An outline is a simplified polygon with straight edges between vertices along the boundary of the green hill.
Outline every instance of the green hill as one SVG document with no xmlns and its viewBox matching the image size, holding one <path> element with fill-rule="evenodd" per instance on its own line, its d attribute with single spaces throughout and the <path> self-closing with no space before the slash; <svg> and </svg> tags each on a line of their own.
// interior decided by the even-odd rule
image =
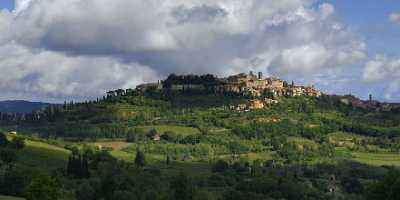
<svg viewBox="0 0 400 200">
<path fill-rule="evenodd" d="M 31 102 L 19 100 L 15 100 L 11 101 L 0 101 L 0 113 L 30 113 L 34 111 L 38 111 L 42 110 L 52 104 L 47 103 L 37 102 Z"/>
<path fill-rule="evenodd" d="M 26 147 L 17 154 L 17 164 L 23 167 L 30 169 L 36 169 L 42 172 L 47 173 L 57 169 L 64 168 L 66 167 L 67 160 L 70 153 L 69 151 L 63 148 L 58 147 L 42 142 L 32 141 L 28 140 L 26 143 Z"/>
<path fill-rule="evenodd" d="M 214 93 L 203 91 L 186 91 L 161 90 L 142 93 L 131 92 L 82 103 L 67 103 L 61 106 L 51 106 L 41 112 L 10 120 L 3 118 L 0 125 L 5 129 L 27 137 L 25 148 L 17 151 L 16 170 L 28 174 L 25 189 L 35 180 L 35 174 L 43 174 L 52 178 L 56 190 L 69 200 L 92 191 L 93 199 L 100 198 L 97 194 L 106 199 L 119 199 L 119 195 L 128 196 L 132 199 L 176 199 L 179 192 L 186 193 L 196 199 L 234 199 L 232 195 L 246 199 L 249 195 L 257 199 L 308 199 L 313 196 L 317 199 L 329 199 L 331 194 L 326 192 L 331 185 L 328 177 L 335 177 L 338 190 L 335 194 L 348 199 L 362 199 L 373 182 L 379 181 L 400 166 L 400 161 L 397 156 L 400 151 L 400 114 L 395 106 L 364 103 L 360 106 L 343 101 L 349 97 L 324 95 L 317 97 L 301 96 L 297 97 L 283 96 L 276 99 L 279 103 L 259 108 L 238 109 L 241 104 L 250 105 L 256 101 L 264 101 L 267 96 L 256 97 Z M 181 191 L 182 185 L 190 187 Z M 160 191 L 154 197 L 154 190 Z"/>
</svg>

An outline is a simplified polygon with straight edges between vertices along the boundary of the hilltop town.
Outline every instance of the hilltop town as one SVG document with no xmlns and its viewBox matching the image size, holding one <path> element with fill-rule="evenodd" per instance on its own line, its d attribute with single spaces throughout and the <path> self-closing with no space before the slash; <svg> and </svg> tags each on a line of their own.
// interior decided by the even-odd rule
<svg viewBox="0 0 400 200">
<path fill-rule="evenodd" d="M 289 84 L 283 80 L 277 78 L 269 77 L 264 78 L 262 72 L 259 72 L 256 76 L 252 71 L 248 74 L 242 73 L 224 78 L 217 78 L 212 75 L 206 75 L 200 76 L 192 75 L 182 76 L 170 75 L 166 80 L 153 83 L 141 84 L 136 87 L 136 91 L 141 92 L 164 89 L 181 90 L 181 91 L 188 90 L 205 90 L 217 93 L 228 93 L 238 95 L 248 95 L 254 97 L 260 97 L 269 94 L 274 98 L 282 96 L 308 96 L 319 97 L 323 93 L 314 87 L 298 86 L 293 83 Z"/>
<path fill-rule="evenodd" d="M 242 73 L 224 78 L 217 78 L 212 75 L 206 75 L 198 76 L 194 75 L 178 76 L 171 74 L 166 80 L 153 83 L 138 85 L 134 91 L 142 93 L 153 91 L 167 89 L 165 90 L 182 91 L 206 91 L 219 94 L 245 96 L 252 98 L 247 104 L 241 104 L 236 106 L 235 109 L 242 111 L 253 109 L 258 109 L 278 103 L 279 97 L 286 96 L 294 97 L 295 96 L 303 96 L 320 97 L 322 92 L 312 86 L 310 87 L 294 85 L 294 81 L 290 84 L 283 80 L 271 77 L 263 77 L 263 72 L 258 72 L 256 76 L 252 71 L 248 74 Z M 117 93 L 113 94 L 110 95 L 118 95 Z"/>
</svg>

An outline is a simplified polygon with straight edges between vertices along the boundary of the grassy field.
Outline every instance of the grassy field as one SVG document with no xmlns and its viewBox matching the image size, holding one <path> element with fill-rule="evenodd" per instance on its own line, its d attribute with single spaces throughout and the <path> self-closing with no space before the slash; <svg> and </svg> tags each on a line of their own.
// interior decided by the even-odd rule
<svg viewBox="0 0 400 200">
<path fill-rule="evenodd" d="M 24 198 L 14 197 L 10 196 L 6 196 L 0 195 L 0 200 L 24 200 Z"/>
<path fill-rule="evenodd" d="M 171 161 L 169 165 L 166 164 L 166 159 L 165 155 L 157 154 L 146 154 L 147 167 L 151 169 L 160 170 L 164 176 L 173 176 L 179 174 L 180 172 L 184 172 L 189 175 L 194 176 L 200 176 L 198 177 L 209 175 L 211 174 L 211 167 L 210 163 L 206 162 L 188 161 Z M 135 157 L 135 153 L 130 153 L 122 151 L 111 151 L 111 155 L 118 159 L 120 159 L 129 162 L 133 162 Z"/>
<path fill-rule="evenodd" d="M 316 149 L 317 147 L 318 149 L 318 144 L 315 142 L 311 140 L 305 138 L 297 137 L 289 137 L 288 140 L 289 142 L 293 142 L 294 144 L 301 145 L 307 145 L 311 147 Z"/>
<path fill-rule="evenodd" d="M 385 166 L 383 165 L 392 166 L 400 166 L 400 154 L 398 153 L 392 153 L 386 152 L 374 153 L 354 152 L 350 153 L 353 157 L 353 161 L 354 160 L 358 162 L 367 164 L 375 166 Z"/>
<path fill-rule="evenodd" d="M 131 145 L 132 144 L 124 141 L 114 141 L 104 142 L 106 141 L 102 142 L 89 143 L 89 145 L 97 147 L 104 147 L 111 148 L 116 151 L 119 151 Z"/>
<path fill-rule="evenodd" d="M 330 133 L 328 136 L 330 140 L 335 141 L 353 141 L 360 140 L 373 139 L 365 136 L 363 136 L 354 134 L 345 132 L 336 132 L 334 133 Z"/>
<path fill-rule="evenodd" d="M 69 151 L 65 149 L 48 144 L 41 142 L 26 140 L 26 147 L 22 150 L 17 153 L 17 164 L 24 167 L 31 169 L 36 169 L 42 172 L 47 173 L 51 172 L 52 170 L 65 167 L 69 156 Z"/>
<path fill-rule="evenodd" d="M 155 126 L 146 126 L 141 128 L 145 128 L 148 132 L 149 131 L 152 129 L 156 129 L 158 133 L 163 133 L 167 131 L 171 131 L 184 136 L 188 135 L 199 134 L 200 132 L 197 128 L 180 126 L 166 125 L 159 125 Z"/>
<path fill-rule="evenodd" d="M 366 164 L 374 166 L 400 166 L 400 155 L 399 153 L 389 152 L 378 152 L 374 153 L 370 152 L 359 152 L 351 151 L 345 148 L 336 148 L 336 150 L 338 157 L 339 157 L 351 160 L 365 164 Z"/>
<path fill-rule="evenodd" d="M 61 168 L 65 167 L 68 159 L 69 151 L 65 149 L 42 142 L 27 140 L 26 143 L 26 147 L 17 154 L 18 157 L 17 164 L 28 169 L 36 169 L 41 172 L 48 173 L 55 169 Z M 180 160 L 172 161 L 171 159 L 170 165 L 166 165 L 166 157 L 164 154 L 148 153 L 146 155 L 146 160 L 150 169 L 160 170 L 165 175 L 173 175 L 181 172 L 185 172 L 194 176 L 201 176 L 211 174 L 211 165 L 209 160 L 203 160 L 199 157 L 190 158 L 185 161 Z M 351 160 L 370 165 L 375 166 L 389 165 L 400 166 L 400 157 L 399 153 L 383 152 L 372 153 L 368 152 L 360 152 L 352 151 L 346 148 L 336 148 L 337 156 L 338 158 Z M 92 144 L 114 147 L 114 149 L 111 153 L 115 158 L 130 162 L 133 162 L 135 157 L 135 152 L 130 151 L 128 152 L 123 149 L 132 144 L 124 142 L 118 141 L 102 142 L 104 141 Z M 267 152 L 242 154 L 239 159 L 242 159 L 250 161 L 258 159 L 263 160 L 271 158 L 271 152 Z M 307 144 L 312 146 L 316 145 L 314 142 L 301 138 L 292 137 L 288 140 L 301 144 Z M 222 154 L 220 155 L 214 155 L 214 160 L 219 159 L 225 159 L 230 160 L 230 154 Z M 171 126 L 161 126 L 159 130 L 166 130 L 171 128 Z M 339 138 L 348 137 L 349 135 L 338 134 Z M 180 130 L 190 130 L 185 128 L 179 127 Z M 4 199 L 2 196 L 0 199 Z"/>
</svg>

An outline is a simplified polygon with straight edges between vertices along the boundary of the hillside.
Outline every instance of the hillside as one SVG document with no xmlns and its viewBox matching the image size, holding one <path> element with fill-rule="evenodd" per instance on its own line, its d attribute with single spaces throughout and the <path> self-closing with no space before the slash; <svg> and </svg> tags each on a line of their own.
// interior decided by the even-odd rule
<svg viewBox="0 0 400 200">
<path fill-rule="evenodd" d="M 3 113 L 30 113 L 34 111 L 39 111 L 52 104 L 47 103 L 37 102 L 33 102 L 18 100 L 14 100 L 12 101 L 0 101 L 0 112 Z"/>
<path fill-rule="evenodd" d="M 259 84 L 266 84 L 264 92 L 246 93 L 242 91 L 214 91 L 216 86 L 200 82 L 211 77 L 193 78 L 183 84 L 173 81 L 182 80 L 176 76 L 160 88 L 153 85 L 141 85 L 136 89 L 109 91 L 106 96 L 95 101 L 65 104 L 61 106 L 51 106 L 38 113 L 24 115 L 17 119 L 2 118 L 0 124 L 6 132 L 12 133 L 9 137 L 25 136 L 26 147 L 18 151 L 15 165 L 25 172 L 30 169 L 55 179 L 61 192 L 69 199 L 85 199 L 88 191 L 93 191 L 91 199 L 99 199 L 99 195 L 107 199 L 123 199 L 128 196 L 132 199 L 178 199 L 181 193 L 187 195 L 184 199 L 248 199 L 249 195 L 255 199 L 349 199 L 368 199 L 371 190 L 378 194 L 379 187 L 371 184 L 380 181 L 386 185 L 384 177 L 400 177 L 391 173 L 398 173 L 400 145 L 400 112 L 396 105 L 380 103 L 372 100 L 363 101 L 351 96 L 338 96 L 322 94 L 307 93 L 305 87 L 285 84 L 273 85 L 280 88 L 281 92 L 270 92 L 272 82 L 261 80 Z M 287 92 L 294 88 L 304 88 L 298 96 Z M 5 195 L 20 196 L 24 193 L 5 193 Z M 249 88 L 257 87 L 252 83 Z M 154 190 L 160 191 L 154 195 Z"/>
</svg>

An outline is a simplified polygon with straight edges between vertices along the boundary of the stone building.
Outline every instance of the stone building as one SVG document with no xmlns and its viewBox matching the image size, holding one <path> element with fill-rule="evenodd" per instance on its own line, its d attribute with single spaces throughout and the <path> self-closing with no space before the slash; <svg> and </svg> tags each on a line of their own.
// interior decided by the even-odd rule
<svg viewBox="0 0 400 200">
<path fill-rule="evenodd" d="M 251 109 L 261 109 L 265 107 L 264 101 L 263 103 L 261 100 L 250 100 L 248 108 L 249 107 Z"/>
<path fill-rule="evenodd" d="M 279 79 L 273 78 L 267 78 L 266 81 L 268 82 L 268 86 L 271 88 L 282 89 L 284 88 L 284 81 Z"/>
<path fill-rule="evenodd" d="M 304 89 L 301 87 L 298 86 L 295 86 L 287 88 L 286 93 L 289 96 L 300 96 L 304 95 Z"/>
<path fill-rule="evenodd" d="M 304 90 L 304 94 L 308 96 L 315 97 L 319 97 L 323 94 L 321 92 L 313 87 L 306 87 Z"/>
</svg>

